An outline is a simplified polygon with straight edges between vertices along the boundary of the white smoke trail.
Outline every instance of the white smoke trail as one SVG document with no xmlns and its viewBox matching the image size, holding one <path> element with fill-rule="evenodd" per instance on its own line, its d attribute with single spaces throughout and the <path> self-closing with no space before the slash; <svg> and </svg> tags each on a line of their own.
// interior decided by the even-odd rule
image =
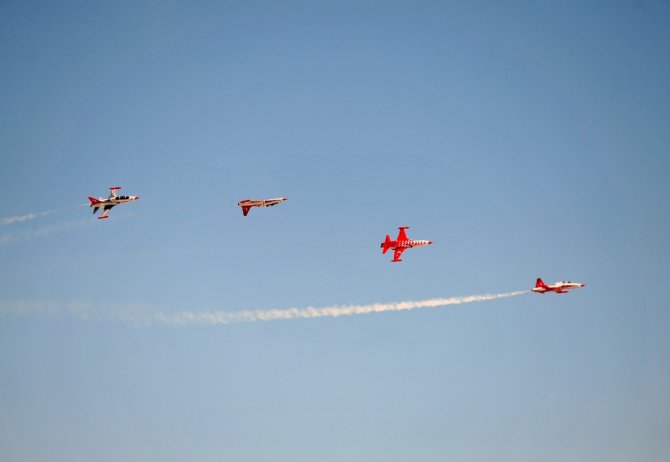
<svg viewBox="0 0 670 462">
<path fill-rule="evenodd" d="M 44 216 L 51 214 L 57 211 L 57 209 L 53 209 L 55 210 L 51 210 L 40 212 L 32 212 L 27 214 L 14 216 L 4 217 L 0 220 L 0 223 L 5 226 L 26 221 L 28 221 Z"/>
<path fill-rule="evenodd" d="M 476 295 L 446 298 L 438 298 L 415 301 L 406 301 L 391 303 L 380 303 L 365 305 L 355 305 L 278 309 L 253 311 L 253 310 L 229 312 L 223 311 L 184 311 L 171 314 L 161 313 L 156 313 L 153 318 L 155 322 L 175 326 L 181 326 L 193 324 L 208 325 L 222 325 L 243 322 L 286 320 L 305 318 L 336 317 L 395 311 L 404 311 L 425 308 L 436 308 L 449 305 L 454 305 L 500 299 L 528 293 L 528 291 L 515 291 L 505 293 Z"/>
<path fill-rule="evenodd" d="M 284 320 L 312 318 L 349 316 L 365 314 L 431 308 L 485 301 L 511 297 L 528 293 L 528 290 L 503 293 L 489 294 L 388 303 L 380 303 L 365 305 L 340 305 L 324 307 L 317 307 L 259 310 L 232 311 L 185 311 L 170 313 L 140 304 L 120 308 L 105 304 L 96 304 L 73 302 L 62 305 L 53 303 L 33 302 L 0 303 L 0 314 L 27 315 L 56 315 L 64 312 L 77 319 L 86 320 L 112 320 L 133 325 L 165 325 L 177 327 L 192 325 L 226 325 L 245 322 Z"/>
</svg>

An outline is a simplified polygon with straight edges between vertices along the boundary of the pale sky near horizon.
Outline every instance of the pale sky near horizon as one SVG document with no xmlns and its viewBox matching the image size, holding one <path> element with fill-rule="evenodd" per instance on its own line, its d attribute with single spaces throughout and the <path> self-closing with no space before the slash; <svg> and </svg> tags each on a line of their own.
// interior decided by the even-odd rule
<svg viewBox="0 0 670 462">
<path fill-rule="evenodd" d="M 670 180 L 670 5 L 663 1 L 443 2 L 191 2 L 157 1 L 85 2 L 7 1 L 0 3 L 0 437 L 0 461 L 234 460 L 241 461 L 386 460 L 613 461 L 664 460 L 670 456 L 670 307 L 667 301 Z M 117 313 L 260 310 L 380 303 L 528 290 L 539 276 L 547 282 L 570 278 L 588 285 L 567 295 L 533 294 L 442 308 L 330 318 L 177 327 L 123 323 Z M 116 184 L 141 200 L 112 209 L 109 220 L 97 221 L 86 206 L 86 196 L 105 196 Z M 408 250 L 396 265 L 378 244 L 404 224 L 411 238 L 433 240 L 430 247 Z M 287 196 L 287 203 L 241 216 L 239 199 Z M 68 313 L 72 305 L 91 308 L 88 320 Z"/>
</svg>

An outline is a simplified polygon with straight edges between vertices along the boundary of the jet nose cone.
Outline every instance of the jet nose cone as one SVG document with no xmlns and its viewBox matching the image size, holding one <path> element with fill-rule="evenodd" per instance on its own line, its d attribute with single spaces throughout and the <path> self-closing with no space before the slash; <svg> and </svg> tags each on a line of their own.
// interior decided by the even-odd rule
<svg viewBox="0 0 670 462">
<path fill-rule="evenodd" d="M 428 241 L 428 244 L 432 244 L 434 242 L 432 241 Z"/>
</svg>

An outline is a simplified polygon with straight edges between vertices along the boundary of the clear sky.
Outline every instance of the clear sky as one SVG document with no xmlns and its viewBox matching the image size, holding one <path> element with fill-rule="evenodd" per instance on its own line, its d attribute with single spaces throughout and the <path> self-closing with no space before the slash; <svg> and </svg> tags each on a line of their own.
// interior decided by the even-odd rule
<svg viewBox="0 0 670 462">
<path fill-rule="evenodd" d="M 670 5 L 665 1 L 414 2 L 37 1 L 7 1 L 0 5 L 0 461 L 404 461 L 597 461 L 666 460 L 670 455 L 670 305 L 667 300 L 670 221 Z M 589 285 L 568 295 L 535 294 L 431 310 L 224 325 L 134 325 L 119 320 L 117 312 L 231 311 L 388 302 L 530 289 L 536 277 L 578 280 Z M 109 220 L 97 221 L 83 204 L 117 184 L 141 200 L 112 209 Z M 433 240 L 433 246 L 407 251 L 398 265 L 380 252 L 379 243 L 403 224 L 412 238 Z M 287 196 L 287 203 L 241 216 L 239 199 Z M 73 303 L 88 306 L 89 320 L 68 312 Z"/>
</svg>

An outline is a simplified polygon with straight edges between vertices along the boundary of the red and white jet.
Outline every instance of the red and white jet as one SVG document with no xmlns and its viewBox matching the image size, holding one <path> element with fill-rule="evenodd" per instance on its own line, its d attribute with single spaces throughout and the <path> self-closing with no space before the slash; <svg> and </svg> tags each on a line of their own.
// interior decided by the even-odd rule
<svg viewBox="0 0 670 462">
<path fill-rule="evenodd" d="M 580 288 L 585 286 L 586 284 L 569 281 L 560 281 L 549 285 L 545 284 L 541 278 L 538 278 L 535 286 L 531 291 L 538 293 L 543 294 L 547 292 L 564 293 L 568 293 L 568 291 L 573 289 Z"/>
<path fill-rule="evenodd" d="M 256 200 L 246 199 L 238 202 L 238 206 L 242 208 L 243 215 L 246 217 L 252 207 L 269 207 L 274 206 L 289 199 L 285 198 L 272 198 L 270 199 L 260 200 Z"/>
<path fill-rule="evenodd" d="M 382 253 L 385 254 L 390 249 L 394 249 L 394 257 L 392 262 L 398 262 L 402 261 L 400 258 L 402 254 L 406 249 L 416 247 L 425 246 L 433 243 L 432 241 L 426 240 L 413 240 L 408 238 L 405 231 L 410 227 L 405 226 L 403 227 L 399 227 L 399 233 L 396 240 L 391 240 L 390 236 L 386 235 L 385 241 L 381 243 Z"/>
<path fill-rule="evenodd" d="M 89 196 L 90 205 L 93 209 L 93 215 L 97 212 L 99 208 L 103 208 L 103 213 L 97 219 L 103 219 L 108 218 L 109 211 L 115 206 L 119 204 L 133 201 L 139 199 L 139 196 L 129 196 L 117 195 L 116 191 L 122 187 L 116 186 L 114 187 L 110 187 L 110 196 L 106 199 L 99 197 L 98 199 Z"/>
</svg>

